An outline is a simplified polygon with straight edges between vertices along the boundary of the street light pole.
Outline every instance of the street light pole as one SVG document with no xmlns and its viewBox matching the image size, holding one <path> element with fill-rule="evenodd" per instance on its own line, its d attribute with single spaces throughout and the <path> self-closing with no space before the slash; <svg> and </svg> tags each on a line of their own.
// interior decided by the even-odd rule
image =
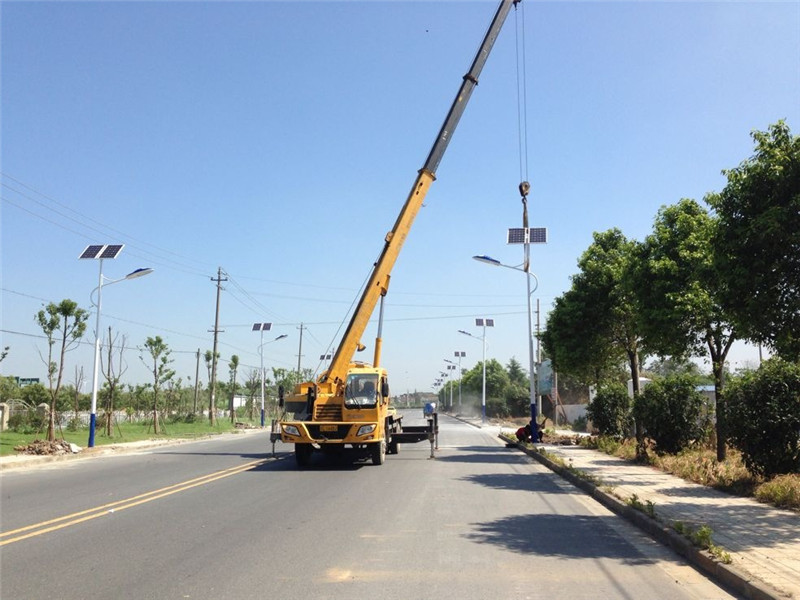
<svg viewBox="0 0 800 600">
<path fill-rule="evenodd" d="M 476 339 L 480 339 L 482 343 L 483 356 L 482 359 L 482 423 L 486 423 L 486 327 L 494 327 L 494 320 L 487 318 L 476 318 L 475 322 L 476 326 L 482 327 L 483 333 L 481 339 L 463 330 L 459 330 L 460 333 L 467 335 Z"/>
<path fill-rule="evenodd" d="M 263 360 L 263 348 L 264 344 L 263 337 L 263 332 L 271 330 L 272 323 L 254 323 L 252 329 L 254 331 L 260 331 L 260 346 L 259 344 L 261 384 L 260 397 L 261 402 L 260 411 L 260 426 L 264 429 L 265 423 L 265 378 Z"/>
<path fill-rule="evenodd" d="M 267 344 L 288 337 L 285 333 L 277 337 L 273 340 L 265 343 L 263 340 L 263 332 L 271 330 L 272 323 L 254 323 L 252 329 L 254 331 L 260 331 L 261 335 L 261 342 L 259 346 L 261 379 L 261 397 L 260 420 L 260 424 L 263 429 L 265 426 L 265 372 L 263 362 L 263 347 Z"/>
<path fill-rule="evenodd" d="M 99 259 L 99 270 L 98 285 L 90 295 L 90 300 L 95 290 L 98 292 L 97 301 L 93 369 L 93 376 L 89 430 L 88 447 L 95 447 L 96 418 L 100 356 L 100 328 L 102 297 L 102 291 L 104 284 L 109 285 L 130 279 L 134 279 L 151 273 L 154 269 L 146 268 L 139 268 L 122 278 L 105 282 L 106 278 L 103 274 L 103 259 L 115 259 L 125 245 L 89 245 L 82 253 L 79 258 L 84 259 Z"/>
<path fill-rule="evenodd" d="M 459 389 L 459 399 L 458 404 L 460 410 L 462 401 L 462 387 L 461 389 L 462 380 L 461 358 L 466 356 L 466 353 L 462 351 L 455 351 L 454 354 L 458 359 L 458 367 Z"/>
<path fill-rule="evenodd" d="M 484 255 L 472 257 L 474 260 L 494 266 L 499 266 L 522 272 L 526 274 L 527 295 L 527 314 L 528 336 L 529 366 L 529 386 L 532 439 L 538 440 L 538 408 L 536 384 L 535 369 L 535 358 L 533 342 L 532 310 L 531 299 L 532 294 L 538 287 L 538 280 L 535 274 L 529 271 L 529 264 L 527 269 L 523 269 L 519 267 L 507 265 L 491 257 Z M 536 286 L 531 290 L 531 276 L 536 280 Z"/>
</svg>

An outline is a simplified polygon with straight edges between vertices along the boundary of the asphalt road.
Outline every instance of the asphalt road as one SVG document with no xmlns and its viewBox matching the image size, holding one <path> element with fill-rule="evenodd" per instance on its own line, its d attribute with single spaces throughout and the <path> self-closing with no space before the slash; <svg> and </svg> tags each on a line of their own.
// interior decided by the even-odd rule
<svg viewBox="0 0 800 600">
<path fill-rule="evenodd" d="M 310 469 L 297 470 L 289 447 L 278 445 L 278 459 L 270 457 L 268 435 L 262 432 L 179 445 L 133 454 L 65 462 L 0 475 L 0 597 L 4 599 L 200 599 L 247 598 L 384 600 L 583 599 L 707 599 L 732 597 L 675 556 L 535 462 L 498 442 L 494 430 L 481 430 L 443 416 L 437 458 L 430 460 L 430 444 L 405 445 L 381 467 L 362 460 L 314 458 Z"/>
</svg>

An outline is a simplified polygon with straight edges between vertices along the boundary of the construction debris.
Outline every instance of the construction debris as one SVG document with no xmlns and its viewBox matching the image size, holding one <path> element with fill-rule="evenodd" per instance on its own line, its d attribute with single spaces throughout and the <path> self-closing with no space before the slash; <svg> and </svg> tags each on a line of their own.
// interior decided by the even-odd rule
<svg viewBox="0 0 800 600">
<path fill-rule="evenodd" d="M 43 440 L 35 440 L 27 444 L 20 445 L 13 447 L 15 451 L 21 454 L 34 455 L 61 455 L 72 454 L 80 452 L 81 448 L 64 440 L 58 440 L 51 442 Z"/>
</svg>

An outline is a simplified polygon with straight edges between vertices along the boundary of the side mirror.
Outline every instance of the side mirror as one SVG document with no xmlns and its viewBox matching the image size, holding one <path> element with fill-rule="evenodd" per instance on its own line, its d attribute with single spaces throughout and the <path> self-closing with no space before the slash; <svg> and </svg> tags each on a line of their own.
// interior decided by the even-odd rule
<svg viewBox="0 0 800 600">
<path fill-rule="evenodd" d="M 285 393 L 284 388 L 281 384 L 278 389 L 278 396 L 279 400 L 278 403 L 280 408 L 284 408 L 284 395 Z"/>
<path fill-rule="evenodd" d="M 388 399 L 390 393 L 389 388 L 388 381 L 384 379 L 381 382 L 381 395 L 386 399 Z"/>
</svg>

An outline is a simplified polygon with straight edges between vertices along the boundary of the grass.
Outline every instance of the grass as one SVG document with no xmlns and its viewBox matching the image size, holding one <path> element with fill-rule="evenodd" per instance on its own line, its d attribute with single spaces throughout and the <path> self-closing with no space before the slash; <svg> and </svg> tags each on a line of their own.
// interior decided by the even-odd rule
<svg viewBox="0 0 800 600">
<path fill-rule="evenodd" d="M 686 537 L 697 547 L 705 550 L 721 562 L 725 564 L 732 564 L 732 559 L 730 554 L 721 547 L 714 544 L 711 537 L 712 533 L 711 528 L 706 525 L 702 525 L 697 529 L 687 525 L 680 521 L 673 522 L 673 529 L 678 533 Z"/>
<path fill-rule="evenodd" d="M 217 421 L 216 426 L 212 428 L 205 419 L 192 423 L 179 422 L 173 423 L 164 423 L 162 433 L 154 435 L 151 423 L 121 423 L 113 429 L 115 434 L 111 437 L 107 437 L 103 431 L 97 428 L 95 436 L 95 446 L 123 443 L 154 439 L 170 439 L 193 438 L 205 435 L 212 435 L 235 431 L 229 420 L 222 419 Z M 20 433 L 6 430 L 0 433 L 0 456 L 4 456 L 18 454 L 14 450 L 15 446 L 27 444 L 36 439 L 46 439 L 46 431 L 38 433 Z M 85 448 L 88 443 L 89 428 L 81 428 L 72 432 L 65 428 L 56 432 L 56 437 Z"/>
<path fill-rule="evenodd" d="M 659 455 L 653 452 L 648 452 L 646 461 L 652 466 L 690 481 L 741 496 L 752 497 L 762 502 L 783 508 L 800 511 L 800 474 L 781 475 L 769 480 L 756 477 L 749 473 L 744 464 L 740 452 L 732 448 L 728 448 L 726 460 L 721 463 L 717 461 L 715 450 L 707 448 L 692 448 L 675 455 Z M 631 461 L 636 460 L 636 443 L 633 439 L 624 441 L 608 438 L 587 438 L 583 443 L 611 455 Z"/>
</svg>

